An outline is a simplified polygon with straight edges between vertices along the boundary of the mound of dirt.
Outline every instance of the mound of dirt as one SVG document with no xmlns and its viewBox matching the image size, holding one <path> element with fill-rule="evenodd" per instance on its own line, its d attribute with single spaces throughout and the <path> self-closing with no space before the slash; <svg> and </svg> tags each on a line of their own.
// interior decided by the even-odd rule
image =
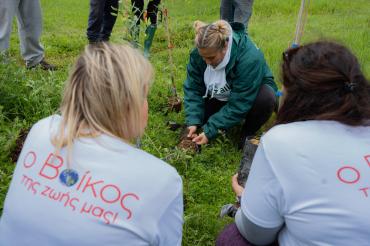
<svg viewBox="0 0 370 246">
<path fill-rule="evenodd" d="M 183 151 L 188 151 L 192 153 L 199 153 L 200 151 L 200 146 L 193 142 L 191 138 L 187 137 L 188 133 L 188 129 L 185 127 L 182 132 L 180 136 L 180 143 L 176 146 L 180 149 L 185 150 Z"/>
</svg>

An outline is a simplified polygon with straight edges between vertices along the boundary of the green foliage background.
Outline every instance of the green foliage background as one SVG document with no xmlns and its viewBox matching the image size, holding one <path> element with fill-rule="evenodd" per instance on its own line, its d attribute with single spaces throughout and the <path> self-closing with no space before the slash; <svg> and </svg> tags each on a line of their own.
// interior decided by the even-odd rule
<svg viewBox="0 0 370 246">
<path fill-rule="evenodd" d="M 19 42 L 15 25 L 12 33 L 9 64 L 0 64 L 0 213 L 14 167 L 10 159 L 10 152 L 15 146 L 15 141 L 21 129 L 29 127 L 40 119 L 53 113 L 57 110 L 64 84 L 68 76 L 68 72 L 75 59 L 87 43 L 85 35 L 89 5 L 88 1 L 62 0 L 56 1 L 42 0 L 44 23 L 42 42 L 45 47 L 47 59 L 61 68 L 52 74 L 38 69 L 30 71 L 25 70 L 19 51 Z M 235 201 L 230 186 L 230 178 L 239 165 L 241 154 L 229 138 L 220 137 L 210 145 L 204 147 L 199 155 L 192 156 L 174 148 L 178 141 L 179 132 L 173 132 L 167 129 L 166 123 L 169 119 L 183 123 L 184 117 L 183 112 L 164 115 L 170 79 L 166 36 L 164 27 L 160 24 L 155 38 L 151 58 L 156 70 L 155 82 L 150 95 L 150 122 L 143 140 L 143 149 L 161 158 L 165 158 L 170 164 L 176 167 L 184 181 L 185 219 L 183 245 L 214 245 L 214 240 L 222 228 L 232 220 L 228 219 L 219 220 L 218 216 L 220 207 L 224 204 Z M 370 70 L 370 0 L 313 0 L 310 5 L 308 21 L 302 43 L 323 39 L 335 40 L 351 48 L 358 57 L 365 73 L 369 78 Z M 249 34 L 255 42 L 264 52 L 266 59 L 279 83 L 279 67 L 282 53 L 292 41 L 300 0 L 255 0 L 253 12 L 249 27 Z M 164 0 L 170 16 L 171 37 L 175 46 L 174 52 L 175 71 L 177 88 L 181 95 L 188 55 L 192 47 L 194 34 L 192 24 L 195 19 L 208 22 L 216 20 L 219 14 L 219 0 Z M 117 21 L 111 41 L 122 44 L 128 22 L 121 15 Z"/>
</svg>

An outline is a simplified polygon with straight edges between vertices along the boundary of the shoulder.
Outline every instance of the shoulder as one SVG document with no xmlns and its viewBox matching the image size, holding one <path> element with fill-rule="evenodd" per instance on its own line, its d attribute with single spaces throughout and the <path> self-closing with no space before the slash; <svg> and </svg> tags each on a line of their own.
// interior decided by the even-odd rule
<svg viewBox="0 0 370 246">
<path fill-rule="evenodd" d="M 60 115 L 56 115 L 56 114 L 42 119 L 35 123 L 32 127 L 29 133 L 30 136 L 40 136 L 47 135 L 49 136 L 52 132 L 56 132 L 61 120 L 62 119 Z"/>
<path fill-rule="evenodd" d="M 200 76 L 203 74 L 206 69 L 207 65 L 204 61 L 202 57 L 200 55 L 197 48 L 194 48 L 190 53 L 189 60 L 187 66 L 187 72 L 194 73 Z"/>
<path fill-rule="evenodd" d="M 236 57 L 237 64 L 238 64 L 240 69 L 241 67 L 243 71 L 247 68 L 251 68 L 257 66 L 264 66 L 265 64 L 265 60 L 264 56 L 262 52 L 256 44 L 244 33 L 244 35 L 238 37 L 239 34 L 234 33 L 233 42 L 233 47 L 234 45 L 236 52 L 235 50 L 234 54 Z"/>
<path fill-rule="evenodd" d="M 54 114 L 42 119 L 35 123 L 33 127 L 37 128 L 42 127 L 48 126 L 52 125 L 56 123 L 59 123 L 61 120 L 62 119 L 60 115 Z"/>
<path fill-rule="evenodd" d="M 368 136 L 370 127 L 356 127 L 345 125 L 336 121 L 316 120 L 307 120 L 309 121 L 292 122 L 294 123 L 283 124 L 275 126 L 268 131 L 262 138 L 262 142 L 269 148 L 275 148 L 272 146 L 278 146 L 279 149 L 284 149 L 289 150 L 300 148 L 299 146 L 305 147 L 317 145 L 327 142 L 332 142 L 333 139 L 351 139 L 365 135 Z"/>
<path fill-rule="evenodd" d="M 190 62 L 192 64 L 203 65 L 203 62 L 205 65 L 205 62 L 204 62 L 202 57 L 201 57 L 197 48 L 193 48 L 190 53 L 189 63 Z"/>
<path fill-rule="evenodd" d="M 310 129 L 312 130 L 318 127 L 319 122 L 315 121 L 303 121 L 301 122 L 296 122 L 285 124 L 283 124 L 277 125 L 270 129 L 267 133 L 263 135 L 262 139 L 264 143 L 268 145 L 273 144 L 276 146 L 278 144 L 288 144 L 294 141 L 301 136 L 305 134 L 306 131 L 310 131 Z"/>
</svg>

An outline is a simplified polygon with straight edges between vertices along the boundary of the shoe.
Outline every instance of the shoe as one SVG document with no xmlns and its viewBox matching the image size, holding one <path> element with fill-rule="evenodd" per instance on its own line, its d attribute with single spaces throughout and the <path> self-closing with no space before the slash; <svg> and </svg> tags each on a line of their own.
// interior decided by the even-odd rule
<svg viewBox="0 0 370 246">
<path fill-rule="evenodd" d="M 40 63 L 36 64 L 37 65 L 27 67 L 27 69 L 33 69 L 39 67 L 43 70 L 52 71 L 58 70 L 56 66 L 49 63 L 43 59 Z"/>
<path fill-rule="evenodd" d="M 220 218 L 222 218 L 226 216 L 226 215 L 230 217 L 234 218 L 238 208 L 233 204 L 227 204 L 223 206 L 222 207 L 220 213 Z"/>
<path fill-rule="evenodd" d="M 144 42 L 144 57 L 148 58 L 150 55 L 150 50 L 153 40 L 157 27 L 157 25 L 153 24 L 152 24 L 148 26 L 145 32 L 146 36 L 146 38 Z"/>
</svg>

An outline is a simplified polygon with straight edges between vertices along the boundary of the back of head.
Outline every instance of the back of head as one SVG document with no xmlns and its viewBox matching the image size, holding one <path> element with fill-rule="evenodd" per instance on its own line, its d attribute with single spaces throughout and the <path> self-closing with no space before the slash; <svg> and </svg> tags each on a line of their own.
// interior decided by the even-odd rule
<svg viewBox="0 0 370 246">
<path fill-rule="evenodd" d="M 151 64 L 137 51 L 128 46 L 101 43 L 97 45 L 92 45 L 86 46 L 85 50 L 78 59 L 67 83 L 65 89 L 61 107 L 62 121 L 59 132 L 53 141 L 57 148 L 66 146 L 70 147 L 74 139 L 83 136 L 93 136 L 103 133 L 118 137 L 122 139 L 129 140 L 142 134 L 143 128 L 140 123 L 142 116 L 142 109 L 153 74 L 153 70 Z"/>
<path fill-rule="evenodd" d="M 332 120 L 353 126 L 370 124 L 370 86 L 364 75 L 361 71 L 360 66 L 355 56 L 344 46 L 331 42 L 322 41 L 287 50 L 283 55 L 282 74 L 285 93 L 283 103 L 278 114 L 276 124 L 280 124 L 298 121 L 311 120 Z"/>
<path fill-rule="evenodd" d="M 230 26 L 225 20 L 219 20 L 211 24 L 206 24 L 200 21 L 194 21 L 194 28 L 196 33 L 195 42 L 195 46 L 198 48 L 212 48 L 220 50 L 225 47 L 226 44 L 232 31 Z"/>
</svg>

